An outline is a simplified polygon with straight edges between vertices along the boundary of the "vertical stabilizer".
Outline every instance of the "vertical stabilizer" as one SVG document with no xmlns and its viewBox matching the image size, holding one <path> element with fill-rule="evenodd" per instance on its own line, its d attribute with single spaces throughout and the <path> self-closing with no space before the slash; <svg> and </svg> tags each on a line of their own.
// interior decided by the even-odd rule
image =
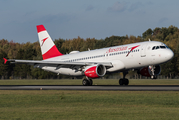
<svg viewBox="0 0 179 120">
<path fill-rule="evenodd" d="M 52 39 L 51 38 L 43 25 L 37 25 L 36 28 L 37 26 L 38 38 L 39 36 L 39 41 L 41 49 L 43 60 L 59 56 L 63 55 L 63 54 L 59 52 Z"/>
</svg>

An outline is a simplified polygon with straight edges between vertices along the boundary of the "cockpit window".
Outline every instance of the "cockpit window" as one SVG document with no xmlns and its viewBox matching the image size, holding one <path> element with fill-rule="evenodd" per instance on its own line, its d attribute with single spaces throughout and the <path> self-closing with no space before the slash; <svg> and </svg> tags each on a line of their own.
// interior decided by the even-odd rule
<svg viewBox="0 0 179 120">
<path fill-rule="evenodd" d="M 165 45 L 160 45 L 162 46 L 153 46 L 152 50 L 160 49 L 164 49 L 169 48 Z"/>
<path fill-rule="evenodd" d="M 166 48 L 170 48 L 166 45 L 165 44 Z"/>
<path fill-rule="evenodd" d="M 160 46 L 160 48 L 165 49 L 167 47 L 165 46 Z"/>
<path fill-rule="evenodd" d="M 155 49 L 155 45 L 152 49 L 153 51 Z"/>
<path fill-rule="evenodd" d="M 159 49 L 159 46 L 157 46 L 156 49 Z"/>
</svg>

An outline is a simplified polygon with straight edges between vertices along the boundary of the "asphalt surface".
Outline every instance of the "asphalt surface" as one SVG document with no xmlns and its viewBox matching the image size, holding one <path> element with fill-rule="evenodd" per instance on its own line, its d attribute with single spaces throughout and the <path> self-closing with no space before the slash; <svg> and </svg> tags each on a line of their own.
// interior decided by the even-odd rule
<svg viewBox="0 0 179 120">
<path fill-rule="evenodd" d="M 123 91 L 179 91 L 179 85 L 131 85 L 127 86 L 111 85 L 98 85 L 90 86 L 74 85 L 0 85 L 0 90 L 106 90 Z"/>
</svg>

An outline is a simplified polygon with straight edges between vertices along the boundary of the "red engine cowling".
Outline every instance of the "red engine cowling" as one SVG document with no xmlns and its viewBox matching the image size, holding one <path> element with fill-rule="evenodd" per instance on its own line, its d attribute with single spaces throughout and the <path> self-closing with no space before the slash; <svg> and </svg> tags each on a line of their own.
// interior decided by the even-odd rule
<svg viewBox="0 0 179 120">
<path fill-rule="evenodd" d="M 152 71 L 151 66 L 145 67 L 140 69 L 139 73 L 143 76 L 145 76 L 149 77 L 159 75 L 161 71 L 161 67 L 159 65 L 155 65 L 157 66 L 154 66 L 154 75 Z"/>
<path fill-rule="evenodd" d="M 85 73 L 84 71 L 85 76 L 92 78 L 98 78 L 104 76 L 106 74 L 106 70 L 105 66 L 104 66 L 100 64 L 96 64 L 98 65 L 88 66 L 85 68 Z"/>
</svg>

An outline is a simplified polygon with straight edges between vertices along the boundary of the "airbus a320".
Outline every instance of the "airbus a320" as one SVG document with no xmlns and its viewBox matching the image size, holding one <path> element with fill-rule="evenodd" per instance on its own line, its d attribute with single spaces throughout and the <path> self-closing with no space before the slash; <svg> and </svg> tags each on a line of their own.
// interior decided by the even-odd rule
<svg viewBox="0 0 179 120">
<path fill-rule="evenodd" d="M 167 47 L 164 43 L 156 41 L 149 41 L 136 43 L 117 46 L 99 49 L 94 50 L 90 50 L 82 52 L 77 51 L 73 51 L 68 54 L 62 54 L 57 48 L 43 25 L 36 25 L 41 49 L 43 60 L 24 60 L 8 59 L 8 60 L 4 58 L 4 62 L 10 61 L 12 63 L 18 63 L 25 64 L 34 65 L 34 67 L 40 68 L 44 70 L 53 72 L 59 74 L 67 75 L 72 76 L 86 76 L 81 83 L 85 86 L 89 86 L 93 84 L 92 79 L 102 77 L 108 73 L 117 72 L 122 72 L 124 77 L 120 79 L 119 82 L 120 85 L 129 85 L 129 80 L 125 77 L 129 70 L 133 69 L 137 69 L 141 75 L 153 78 L 155 79 L 158 74 L 159 76 L 161 69 L 160 64 L 164 63 L 172 59 L 174 55 L 173 51 Z"/>
</svg>

